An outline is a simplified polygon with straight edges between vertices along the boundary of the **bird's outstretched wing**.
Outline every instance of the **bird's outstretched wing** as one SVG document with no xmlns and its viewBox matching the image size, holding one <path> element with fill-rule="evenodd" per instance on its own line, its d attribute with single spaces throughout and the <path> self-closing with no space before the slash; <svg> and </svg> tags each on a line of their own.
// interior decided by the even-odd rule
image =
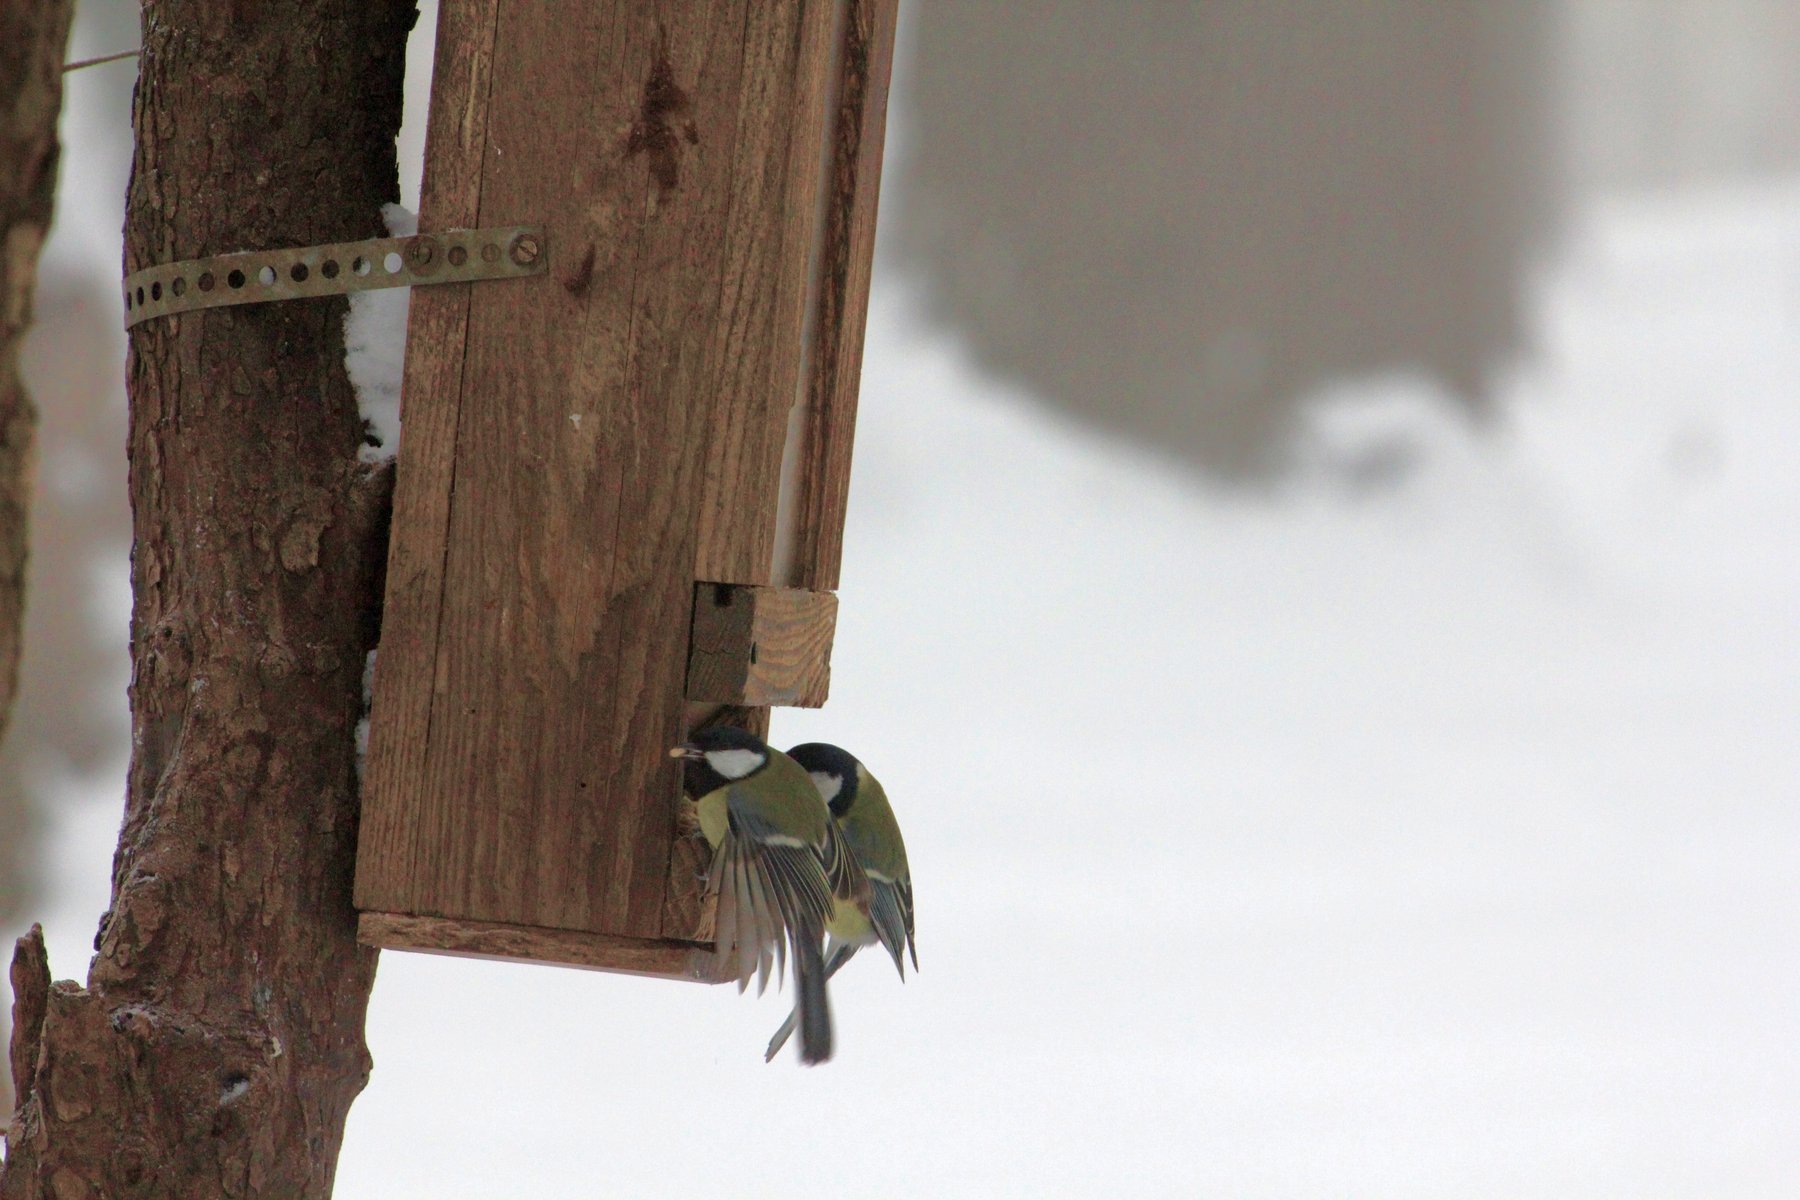
<svg viewBox="0 0 1800 1200">
<path fill-rule="evenodd" d="M 728 833 L 714 857 L 707 889 L 717 896 L 715 935 L 717 949 L 744 990 L 753 976 L 759 979 L 759 994 L 766 986 L 770 973 L 781 974 L 789 947 L 801 928 L 820 929 L 831 910 L 833 891 L 818 851 L 804 842 L 782 832 L 743 805 L 728 804 Z"/>
<path fill-rule="evenodd" d="M 716 897 L 715 934 L 716 951 L 731 976 L 737 977 L 740 993 L 754 976 L 759 978 L 758 994 L 765 989 L 773 966 L 778 977 L 786 952 L 785 928 L 776 908 L 770 903 L 753 843 L 729 833 L 715 854 L 708 878 L 708 892 Z"/>
<path fill-rule="evenodd" d="M 761 994 L 773 969 L 777 976 L 791 951 L 802 1060 L 808 1063 L 826 1062 L 832 1054 L 832 1036 L 823 959 L 823 931 L 838 888 L 853 889 L 859 879 L 866 894 L 867 883 L 851 856 L 837 844 L 832 823 L 820 804 L 820 843 L 811 842 L 774 822 L 766 799 L 734 786 L 727 794 L 727 830 L 709 873 L 709 891 L 717 896 L 715 941 L 717 953 L 743 992 L 754 975 Z M 834 859 L 832 875 L 828 877 L 825 859 Z M 840 860 L 855 873 L 847 876 Z"/>
</svg>

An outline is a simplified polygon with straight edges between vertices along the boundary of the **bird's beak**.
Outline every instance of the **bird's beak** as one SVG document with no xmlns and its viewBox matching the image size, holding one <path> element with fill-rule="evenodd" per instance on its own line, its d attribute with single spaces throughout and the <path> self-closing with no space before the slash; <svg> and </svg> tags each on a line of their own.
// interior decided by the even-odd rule
<svg viewBox="0 0 1800 1200">
<path fill-rule="evenodd" d="M 697 760 L 703 756 L 703 752 L 697 747 L 687 742 L 672 748 L 669 752 L 669 757 L 676 758 Z"/>
</svg>

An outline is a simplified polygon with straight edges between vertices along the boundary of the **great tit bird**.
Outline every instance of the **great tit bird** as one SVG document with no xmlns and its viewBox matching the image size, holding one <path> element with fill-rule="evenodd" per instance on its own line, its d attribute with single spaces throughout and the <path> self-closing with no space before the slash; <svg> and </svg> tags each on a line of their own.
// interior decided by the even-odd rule
<svg viewBox="0 0 1800 1200">
<path fill-rule="evenodd" d="M 772 957 L 783 966 L 785 944 L 791 944 L 803 1063 L 826 1062 L 833 1050 L 822 945 L 824 927 L 839 903 L 868 910 L 870 886 L 843 843 L 818 791 L 802 767 L 755 736 L 732 726 L 717 726 L 698 732 L 670 754 L 684 759 L 684 785 L 697 802 L 700 829 L 715 852 L 708 876 L 708 892 L 717 896 L 716 941 L 718 953 L 730 963 L 733 953 L 741 992 L 755 974 L 766 987 Z"/>
<path fill-rule="evenodd" d="M 827 979 L 834 974 L 862 947 L 879 941 L 889 952 L 904 982 L 903 948 L 918 970 L 914 937 L 913 892 L 903 839 L 883 787 L 859 760 L 835 745 L 809 742 L 789 749 L 788 756 L 808 773 L 821 798 L 826 802 L 839 831 L 870 883 L 870 902 L 864 909 L 847 902 L 837 902 L 825 925 L 832 941 L 825 960 Z M 802 1014 L 797 1008 L 771 1039 L 764 1060 L 772 1060 L 792 1034 Z"/>
</svg>

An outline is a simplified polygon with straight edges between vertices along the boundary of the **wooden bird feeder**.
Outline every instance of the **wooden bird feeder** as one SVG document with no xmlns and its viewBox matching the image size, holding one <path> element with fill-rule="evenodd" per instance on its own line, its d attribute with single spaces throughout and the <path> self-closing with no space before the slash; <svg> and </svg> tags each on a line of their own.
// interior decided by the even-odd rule
<svg viewBox="0 0 1800 1200">
<path fill-rule="evenodd" d="M 421 230 L 534 224 L 545 236 L 511 252 L 549 257 L 542 276 L 415 289 L 404 373 L 404 416 L 355 885 L 361 939 L 372 946 L 535 960 L 677 978 L 713 980 L 702 846 L 680 829 L 679 765 L 666 752 L 695 726 L 724 718 L 766 732 L 767 705 L 819 705 L 825 701 L 897 0 L 568 0 L 502 7 L 497 0 L 445 0 L 440 16 L 420 218 Z"/>
</svg>

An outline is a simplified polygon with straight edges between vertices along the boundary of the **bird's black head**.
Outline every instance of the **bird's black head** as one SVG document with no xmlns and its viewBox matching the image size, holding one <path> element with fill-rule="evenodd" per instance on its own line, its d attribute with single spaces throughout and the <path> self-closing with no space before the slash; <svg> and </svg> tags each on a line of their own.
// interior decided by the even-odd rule
<svg viewBox="0 0 1800 1200">
<path fill-rule="evenodd" d="M 732 782 L 745 778 L 763 768 L 769 760 L 770 749 L 761 739 L 737 727 L 720 725 L 701 730 L 691 735 L 688 741 L 670 751 L 671 756 L 684 759 L 684 790 L 696 799 Z"/>
<path fill-rule="evenodd" d="M 807 771 L 835 817 L 841 818 L 852 808 L 857 795 L 859 775 L 857 759 L 842 748 L 827 743 L 806 743 L 792 748 L 787 754 Z"/>
</svg>

